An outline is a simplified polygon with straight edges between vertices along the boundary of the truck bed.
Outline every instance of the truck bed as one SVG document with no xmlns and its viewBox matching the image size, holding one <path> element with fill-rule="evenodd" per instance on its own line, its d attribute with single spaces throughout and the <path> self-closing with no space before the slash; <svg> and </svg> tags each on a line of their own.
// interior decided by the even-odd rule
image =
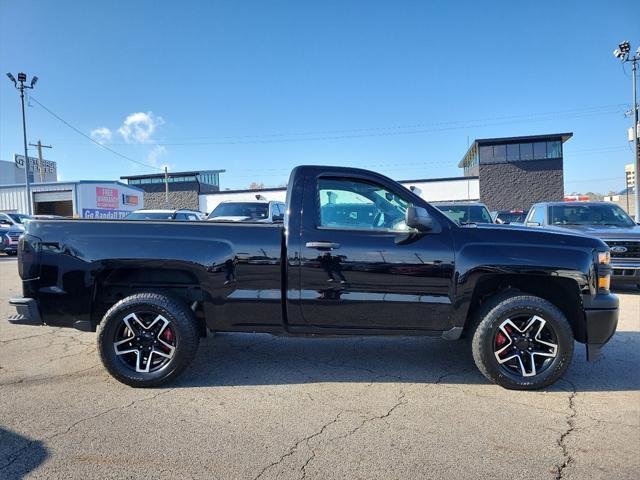
<svg viewBox="0 0 640 480">
<path fill-rule="evenodd" d="M 69 326 L 93 331 L 108 305 L 133 286 L 139 291 L 163 289 L 187 294 L 212 329 L 225 330 L 237 325 L 282 325 L 282 285 L 281 262 L 283 238 L 283 226 L 277 224 L 149 221 L 56 220 L 31 222 L 25 241 L 30 245 L 33 256 L 24 255 L 21 267 L 25 296 L 39 298 L 44 323 L 57 326 Z M 255 316 L 255 302 L 260 302 L 260 317 Z"/>
</svg>

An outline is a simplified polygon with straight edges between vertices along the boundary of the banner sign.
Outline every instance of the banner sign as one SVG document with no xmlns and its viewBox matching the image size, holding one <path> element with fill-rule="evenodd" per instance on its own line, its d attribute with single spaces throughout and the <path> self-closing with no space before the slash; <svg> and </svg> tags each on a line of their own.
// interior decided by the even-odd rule
<svg viewBox="0 0 640 480">
<path fill-rule="evenodd" d="M 122 203 L 125 205 L 137 206 L 138 204 L 138 196 L 134 195 L 129 195 L 123 194 L 122 197 Z"/>
<path fill-rule="evenodd" d="M 119 207 L 119 203 L 118 190 L 114 188 L 96 187 L 96 206 L 100 209 L 116 209 Z"/>
<path fill-rule="evenodd" d="M 82 218 L 89 219 L 99 219 L 118 220 L 122 219 L 131 212 L 126 210 L 120 210 L 92 208 L 83 208 L 82 211 Z"/>
</svg>

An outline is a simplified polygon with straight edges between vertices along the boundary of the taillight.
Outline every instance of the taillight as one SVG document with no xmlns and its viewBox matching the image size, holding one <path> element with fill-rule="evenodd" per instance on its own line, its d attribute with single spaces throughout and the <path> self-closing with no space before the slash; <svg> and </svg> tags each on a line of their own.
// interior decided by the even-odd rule
<svg viewBox="0 0 640 480">
<path fill-rule="evenodd" d="M 40 265 L 41 239 L 32 235 L 26 234 L 20 238 L 18 245 L 18 269 L 21 279 L 26 280 L 31 280 L 39 277 Z"/>
</svg>

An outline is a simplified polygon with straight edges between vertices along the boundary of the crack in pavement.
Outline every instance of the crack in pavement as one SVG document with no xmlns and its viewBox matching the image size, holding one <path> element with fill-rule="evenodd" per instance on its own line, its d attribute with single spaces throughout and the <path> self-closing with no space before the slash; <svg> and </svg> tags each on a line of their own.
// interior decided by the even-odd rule
<svg viewBox="0 0 640 480">
<path fill-rule="evenodd" d="M 333 441 L 344 439 L 349 437 L 361 429 L 367 424 L 376 421 L 385 419 L 391 416 L 394 411 L 400 407 L 407 404 L 406 396 L 403 390 L 401 391 L 395 404 L 387 410 L 387 412 L 381 415 L 366 418 L 357 426 L 345 434 L 336 437 Z M 316 456 L 316 449 L 311 449 L 311 454 L 300 468 L 301 475 L 300 480 L 306 478 L 307 473 L 306 469 Z M 314 436 L 312 436 L 306 441 L 307 447 L 309 442 Z"/>
<path fill-rule="evenodd" d="M 266 466 L 255 476 L 253 480 L 257 480 L 269 470 L 273 467 L 278 465 L 284 461 L 287 458 L 291 456 L 296 452 L 298 448 L 303 442 L 308 443 L 312 439 L 324 433 L 327 428 L 338 421 L 340 417 L 344 412 L 342 409 L 335 417 L 334 419 L 326 423 L 317 431 L 308 436 L 303 438 L 299 440 L 286 452 L 282 455 L 280 457 L 277 461 L 273 462 Z"/>
<path fill-rule="evenodd" d="M 65 429 L 54 433 L 42 439 L 32 440 L 28 441 L 26 445 L 15 451 L 10 453 L 5 457 L 8 461 L 2 465 L 0 465 L 0 471 L 3 471 L 14 463 L 19 459 L 23 457 L 26 452 L 38 441 L 48 441 L 60 436 L 65 435 L 72 431 L 77 426 L 88 421 L 98 418 L 116 410 L 124 410 L 140 402 L 149 401 L 153 400 L 160 396 L 172 392 L 176 388 L 170 388 L 154 395 L 137 399 L 130 402 L 128 404 L 112 407 L 93 415 L 78 420 L 70 425 Z"/>
<path fill-rule="evenodd" d="M 78 370 L 73 372 L 56 375 L 42 377 L 22 378 L 18 380 L 10 382 L 4 383 L 0 383 L 0 387 L 22 384 L 39 382 L 43 382 L 48 380 L 66 377 L 71 377 L 78 374 L 86 372 L 100 366 L 101 362 L 91 366 L 84 369 Z"/>
<path fill-rule="evenodd" d="M 568 400 L 569 413 L 566 418 L 567 428 L 560 436 L 557 442 L 558 447 L 560 447 L 564 459 L 563 463 L 559 465 L 555 465 L 556 469 L 555 479 L 559 480 L 563 479 L 564 471 L 574 460 L 573 456 L 570 453 L 566 441 L 567 437 L 575 430 L 575 419 L 577 415 L 577 411 L 575 403 L 575 398 L 577 394 L 575 385 L 566 379 L 565 381 L 570 384 L 572 388 Z"/>
<path fill-rule="evenodd" d="M 21 337 L 18 337 L 5 340 L 0 340 L 0 344 L 4 345 L 6 344 L 24 340 L 46 336 L 51 335 L 53 335 L 57 332 L 53 331 L 49 331 L 49 332 L 38 334 Z"/>
</svg>

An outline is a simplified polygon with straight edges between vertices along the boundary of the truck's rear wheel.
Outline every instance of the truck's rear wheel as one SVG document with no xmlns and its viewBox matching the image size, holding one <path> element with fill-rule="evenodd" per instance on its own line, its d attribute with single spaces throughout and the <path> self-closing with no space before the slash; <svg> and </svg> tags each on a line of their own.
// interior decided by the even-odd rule
<svg viewBox="0 0 640 480">
<path fill-rule="evenodd" d="M 491 381 L 509 389 L 531 390 L 545 387 L 553 383 L 564 374 L 569 365 L 573 355 L 574 341 L 571 327 L 563 314 L 556 306 L 541 298 L 529 295 L 510 292 L 488 300 L 477 313 L 475 328 L 472 339 L 472 351 L 475 363 L 483 375 Z"/>
<path fill-rule="evenodd" d="M 128 297 L 120 301 L 107 311 L 100 325 L 98 335 L 98 349 L 102 362 L 111 375 L 121 382 L 134 387 L 154 387 L 166 382 L 177 376 L 193 359 L 197 351 L 199 336 L 195 318 L 189 308 L 178 301 L 163 295 L 152 293 L 140 293 Z"/>
</svg>

